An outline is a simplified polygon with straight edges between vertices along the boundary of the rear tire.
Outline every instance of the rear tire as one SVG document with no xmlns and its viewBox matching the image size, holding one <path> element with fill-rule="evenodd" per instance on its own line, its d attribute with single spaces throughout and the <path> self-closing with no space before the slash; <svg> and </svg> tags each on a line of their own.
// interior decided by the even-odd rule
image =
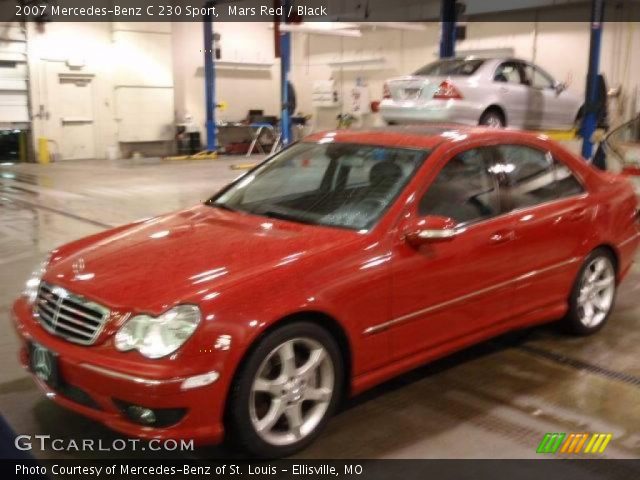
<svg viewBox="0 0 640 480">
<path fill-rule="evenodd" d="M 615 260 L 610 252 L 602 247 L 593 251 L 586 259 L 575 281 L 569 300 L 569 312 L 562 322 L 565 329 L 574 334 L 584 336 L 593 334 L 600 330 L 606 323 L 614 307 L 616 290 L 616 275 Z"/>
<path fill-rule="evenodd" d="M 307 321 L 301 321 L 285 325 L 267 334 L 251 352 L 236 376 L 229 396 L 228 405 L 229 432 L 236 445 L 255 456 L 263 458 L 277 458 L 289 456 L 303 449 L 316 439 L 334 412 L 341 398 L 344 375 L 342 358 L 337 342 L 330 333 L 318 325 Z"/>
<path fill-rule="evenodd" d="M 584 116 L 584 107 L 581 107 L 576 115 L 574 122 L 574 130 L 579 134 L 581 130 L 583 118 Z"/>
<path fill-rule="evenodd" d="M 495 108 L 489 108 L 482 114 L 479 121 L 479 125 L 484 126 L 491 128 L 504 128 L 506 125 L 506 121 L 503 113 L 499 109 Z"/>
</svg>

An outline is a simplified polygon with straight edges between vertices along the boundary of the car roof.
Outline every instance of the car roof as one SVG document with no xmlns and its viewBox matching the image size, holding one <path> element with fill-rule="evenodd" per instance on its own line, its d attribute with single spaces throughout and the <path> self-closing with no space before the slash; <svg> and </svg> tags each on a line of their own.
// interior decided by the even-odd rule
<svg viewBox="0 0 640 480">
<path fill-rule="evenodd" d="M 479 54 L 477 55 L 469 55 L 451 58 L 439 60 L 472 60 L 495 61 L 515 61 L 527 63 L 531 63 L 526 60 L 516 57 L 508 55 L 501 56 L 493 55 L 483 55 Z"/>
<path fill-rule="evenodd" d="M 503 139 L 505 142 L 535 137 L 539 140 L 544 140 L 539 134 L 503 129 L 499 129 L 484 127 L 474 127 L 451 124 L 430 124 L 426 125 L 391 126 L 376 128 L 337 130 L 318 132 L 305 137 L 303 141 L 312 142 L 330 141 L 340 143 L 353 143 L 358 144 L 425 149 L 433 149 L 442 143 L 451 143 L 465 139 L 485 139 L 494 141 Z"/>
</svg>

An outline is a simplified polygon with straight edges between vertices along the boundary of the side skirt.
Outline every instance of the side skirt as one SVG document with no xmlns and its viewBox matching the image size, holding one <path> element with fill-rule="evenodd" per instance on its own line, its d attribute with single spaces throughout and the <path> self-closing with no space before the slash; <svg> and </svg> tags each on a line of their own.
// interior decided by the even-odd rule
<svg viewBox="0 0 640 480">
<path fill-rule="evenodd" d="M 561 318 L 568 312 L 568 305 L 564 301 L 532 312 L 526 315 L 496 325 L 489 329 L 484 329 L 439 345 L 433 348 L 419 352 L 395 361 L 380 368 L 360 375 L 353 378 L 351 388 L 351 395 L 354 396 L 387 380 L 432 361 L 446 356 L 455 352 L 510 331 L 531 326 L 552 322 Z"/>
</svg>

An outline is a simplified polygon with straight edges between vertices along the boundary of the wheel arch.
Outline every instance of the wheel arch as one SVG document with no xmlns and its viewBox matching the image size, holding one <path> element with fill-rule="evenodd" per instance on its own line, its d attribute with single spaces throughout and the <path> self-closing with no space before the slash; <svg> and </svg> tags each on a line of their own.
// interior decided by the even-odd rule
<svg viewBox="0 0 640 480">
<path fill-rule="evenodd" d="M 345 373 L 341 390 L 345 398 L 349 396 L 352 377 L 352 350 L 351 343 L 346 331 L 340 323 L 333 316 L 321 311 L 312 310 L 310 311 L 300 311 L 288 314 L 273 322 L 253 340 L 240 359 L 237 363 L 233 372 L 232 381 L 230 388 L 233 388 L 239 374 L 242 370 L 252 351 L 256 348 L 260 341 L 272 332 L 288 324 L 304 321 L 313 323 L 323 328 L 330 333 L 338 345 L 343 360 Z M 224 411 L 225 420 L 228 415 L 230 392 L 226 395 Z"/>
<path fill-rule="evenodd" d="M 611 256 L 614 262 L 614 267 L 617 278 L 620 272 L 620 262 L 619 253 L 613 244 L 604 242 L 598 245 L 592 250 L 592 252 L 599 249 L 607 251 Z"/>
<path fill-rule="evenodd" d="M 506 111 L 504 107 L 498 103 L 493 102 L 486 106 L 486 107 L 482 112 L 480 116 L 478 121 L 480 121 L 485 114 L 490 111 L 495 111 L 499 113 L 502 117 L 504 122 L 505 128 L 508 124 L 508 117 Z"/>
</svg>

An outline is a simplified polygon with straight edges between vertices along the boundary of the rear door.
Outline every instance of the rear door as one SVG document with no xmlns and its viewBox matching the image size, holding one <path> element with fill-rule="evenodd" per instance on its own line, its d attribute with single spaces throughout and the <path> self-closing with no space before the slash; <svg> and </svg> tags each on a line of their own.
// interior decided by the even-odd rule
<svg viewBox="0 0 640 480">
<path fill-rule="evenodd" d="M 507 119 L 507 125 L 512 126 L 524 126 L 529 109 L 529 89 L 524 83 L 522 66 L 519 62 L 510 60 L 501 63 L 495 70 L 493 78 L 493 84 L 496 89 L 500 103 L 505 108 Z"/>
<path fill-rule="evenodd" d="M 514 223 L 515 238 L 511 245 L 512 251 L 512 267 L 518 282 L 514 298 L 514 313 L 519 315 L 565 301 L 581 260 L 582 244 L 588 236 L 590 225 L 590 212 L 584 187 L 564 163 L 550 152 L 528 145 L 513 144 L 496 146 L 497 158 L 497 168 L 501 173 L 500 185 L 504 200 L 503 205 Z"/>
<path fill-rule="evenodd" d="M 567 118 L 574 116 L 573 110 L 555 89 L 555 81 L 550 75 L 535 65 L 529 67 L 532 88 L 537 91 L 542 95 L 542 128 L 556 128 L 563 125 L 570 125 L 571 121 L 567 122 Z"/>
<path fill-rule="evenodd" d="M 392 261 L 392 320 L 388 323 L 391 330 L 392 353 L 396 359 L 422 351 L 434 349 L 448 350 L 475 332 L 482 336 L 487 328 L 510 317 L 512 285 L 507 282 L 513 277 L 510 269 L 512 253 L 511 242 L 514 237 L 512 218 L 500 215 L 500 203 L 496 180 L 492 172 L 492 147 L 464 147 L 452 151 L 433 182 L 416 196 L 417 204 L 410 208 L 409 217 L 439 216 L 452 218 L 463 231 L 455 237 L 446 241 L 429 243 L 416 248 L 400 238 L 394 247 Z"/>
<path fill-rule="evenodd" d="M 544 128 L 545 122 L 545 94 L 542 88 L 538 87 L 535 82 L 540 81 L 540 77 L 536 75 L 536 71 L 533 65 L 525 62 L 518 62 L 521 64 L 523 83 L 526 88 L 526 109 L 524 123 L 525 128 L 534 129 L 540 129 Z"/>
</svg>

